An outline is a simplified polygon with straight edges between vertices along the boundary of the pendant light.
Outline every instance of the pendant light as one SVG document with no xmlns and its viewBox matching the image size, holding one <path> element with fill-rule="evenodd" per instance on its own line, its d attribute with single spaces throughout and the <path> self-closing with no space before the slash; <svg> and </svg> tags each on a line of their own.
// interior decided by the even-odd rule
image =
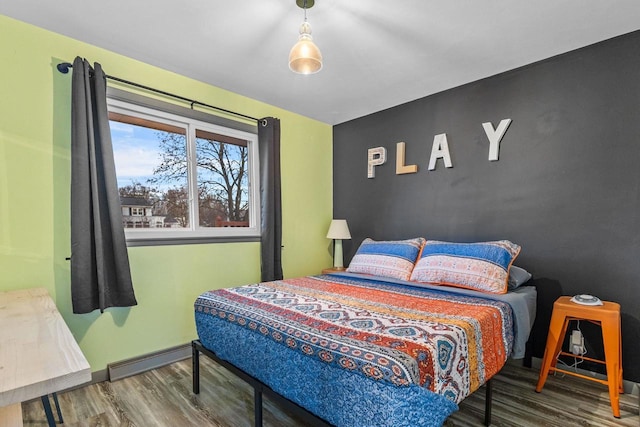
<svg viewBox="0 0 640 427">
<path fill-rule="evenodd" d="M 306 11 L 314 5 L 314 0 L 296 0 L 296 4 L 300 7 L 304 9 L 304 20 L 299 29 L 299 37 L 298 41 L 291 50 L 289 56 L 289 68 L 294 72 L 302 74 L 312 74 L 316 73 L 322 69 L 322 55 L 318 47 L 313 43 L 311 33 L 311 27 L 307 20 Z"/>
</svg>

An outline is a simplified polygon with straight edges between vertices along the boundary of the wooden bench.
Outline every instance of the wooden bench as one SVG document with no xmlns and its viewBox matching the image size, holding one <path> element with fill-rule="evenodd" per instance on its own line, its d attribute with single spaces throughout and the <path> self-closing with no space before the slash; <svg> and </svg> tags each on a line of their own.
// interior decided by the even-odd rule
<svg viewBox="0 0 640 427">
<path fill-rule="evenodd" d="M 47 419 L 50 426 L 53 419 L 47 395 L 91 381 L 91 371 L 88 363 L 46 289 L 36 288 L 8 292 L 0 292 L 0 427 L 9 426 L 22 426 L 21 402 L 41 397 L 47 413 Z"/>
</svg>

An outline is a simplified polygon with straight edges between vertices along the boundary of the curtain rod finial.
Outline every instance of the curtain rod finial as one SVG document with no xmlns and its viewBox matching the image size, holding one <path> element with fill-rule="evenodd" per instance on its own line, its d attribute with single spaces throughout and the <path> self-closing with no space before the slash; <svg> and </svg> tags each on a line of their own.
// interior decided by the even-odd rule
<svg viewBox="0 0 640 427">
<path fill-rule="evenodd" d="M 56 69 L 57 67 L 58 71 L 64 74 L 66 74 L 69 72 L 69 68 L 72 68 L 72 64 L 67 62 L 63 62 L 65 63 L 61 63 L 57 64 Z"/>
</svg>

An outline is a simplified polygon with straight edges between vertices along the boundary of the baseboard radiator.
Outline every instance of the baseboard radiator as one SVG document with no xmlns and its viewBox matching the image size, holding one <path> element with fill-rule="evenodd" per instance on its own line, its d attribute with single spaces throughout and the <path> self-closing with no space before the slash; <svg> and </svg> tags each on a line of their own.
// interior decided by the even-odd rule
<svg viewBox="0 0 640 427">
<path fill-rule="evenodd" d="M 109 381 L 114 381 L 138 374 L 149 370 L 157 368 L 179 361 L 190 358 L 192 353 L 191 342 L 183 345 L 177 346 L 118 362 L 107 365 L 107 373 Z"/>
</svg>

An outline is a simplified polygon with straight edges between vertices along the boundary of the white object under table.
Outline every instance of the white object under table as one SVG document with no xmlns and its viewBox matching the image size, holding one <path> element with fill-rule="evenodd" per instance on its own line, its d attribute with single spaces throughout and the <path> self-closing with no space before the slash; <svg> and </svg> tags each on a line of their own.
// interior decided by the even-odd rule
<svg viewBox="0 0 640 427">
<path fill-rule="evenodd" d="M 22 425 L 21 402 L 40 397 L 91 381 L 90 366 L 46 289 L 42 288 L 0 292 L 0 427 Z"/>
</svg>

